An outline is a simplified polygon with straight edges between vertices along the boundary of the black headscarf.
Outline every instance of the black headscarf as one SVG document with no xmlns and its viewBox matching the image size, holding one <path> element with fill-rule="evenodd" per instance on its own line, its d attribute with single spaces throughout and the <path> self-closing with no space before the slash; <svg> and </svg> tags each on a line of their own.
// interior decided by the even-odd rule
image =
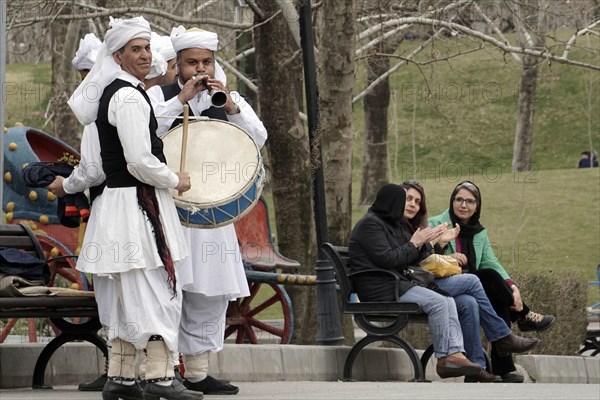
<svg viewBox="0 0 600 400">
<path fill-rule="evenodd" d="M 486 229 L 479 222 L 482 204 L 481 194 L 479 189 L 472 181 L 465 181 L 458 184 L 453 191 L 450 200 L 449 213 L 453 226 L 458 223 L 460 227 L 459 236 L 461 240 L 462 253 L 467 257 L 467 269 L 472 272 L 476 269 L 476 255 L 473 243 L 473 239 L 474 235 Z M 462 189 L 466 189 L 474 196 L 477 202 L 476 209 L 470 220 L 466 223 L 461 222 L 459 218 L 455 214 L 453 208 L 454 204 L 454 200 L 457 194 Z"/>
<path fill-rule="evenodd" d="M 401 224 L 404 218 L 404 211 L 406 199 L 406 191 L 402 186 L 394 184 L 387 184 L 379 189 L 373 204 L 369 209 L 369 211 L 373 212 L 381 219 L 393 225 L 397 226 Z"/>
</svg>

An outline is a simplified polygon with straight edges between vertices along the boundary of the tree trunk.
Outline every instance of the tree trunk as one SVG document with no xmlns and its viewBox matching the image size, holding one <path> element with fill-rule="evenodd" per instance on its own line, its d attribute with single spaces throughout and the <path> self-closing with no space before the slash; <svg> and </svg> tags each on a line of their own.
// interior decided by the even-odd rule
<svg viewBox="0 0 600 400">
<path fill-rule="evenodd" d="M 389 182 L 388 165 L 388 150 L 387 146 L 388 128 L 388 112 L 390 97 L 389 79 L 385 78 L 365 96 L 363 105 L 365 125 L 360 197 L 359 203 L 364 205 L 372 203 L 379 188 Z M 368 58 L 367 81 L 367 86 L 389 69 L 389 58 L 373 56 Z"/>
<path fill-rule="evenodd" d="M 354 71 L 354 39 L 356 35 L 356 12 L 353 0 L 325 1 L 317 17 L 317 28 L 320 33 L 319 51 L 317 64 L 319 96 L 319 124 L 318 131 L 321 139 L 324 168 L 325 192 L 328 228 L 328 238 L 331 243 L 346 245 L 352 226 L 352 197 L 351 193 L 352 179 L 352 91 L 355 82 Z M 354 343 L 354 331 L 351 318 L 342 318 L 342 329 L 347 344 Z"/>
<path fill-rule="evenodd" d="M 302 97 L 295 89 L 301 77 L 300 58 L 287 65 L 297 47 L 292 38 L 283 15 L 279 15 L 256 28 L 254 33 L 258 82 L 260 92 L 259 101 L 262 119 L 270 135 L 266 144 L 271 164 L 272 188 L 275 210 L 279 249 L 284 255 L 297 260 L 302 264 L 300 273 L 315 274 L 316 243 L 312 205 L 312 186 L 310 174 L 310 157 L 308 135 L 299 118 L 300 101 Z M 295 318 L 294 331 L 294 343 L 310 344 L 315 342 L 316 332 L 316 292 L 315 287 L 289 286 L 285 288 L 292 298 Z M 258 0 L 257 4 L 265 12 L 265 18 L 270 18 L 278 9 L 275 2 L 268 0 Z"/>
<path fill-rule="evenodd" d="M 55 136 L 75 148 L 79 148 L 80 138 L 80 125 L 71 110 L 67 104 L 69 98 L 79 81 L 79 77 L 72 67 L 71 61 L 77 49 L 79 42 L 79 28 L 81 24 L 81 20 L 73 21 L 56 21 L 51 24 L 52 40 L 52 90 L 51 107 L 53 114 L 53 132 Z"/>
<path fill-rule="evenodd" d="M 516 172 L 521 171 L 529 171 L 531 167 L 531 155 L 533 139 L 533 127 L 538 76 L 539 70 L 539 59 L 527 55 L 523 57 L 523 67 L 519 92 L 516 129 L 513 154 L 512 170 Z"/>
<path fill-rule="evenodd" d="M 531 158 L 533 138 L 533 128 L 539 68 L 540 64 L 543 60 L 525 54 L 522 58 L 522 67 L 521 84 L 519 88 L 519 94 L 517 114 L 517 120 L 513 153 L 512 169 L 516 172 L 523 171 L 529 171 L 531 167 Z M 516 5 L 516 21 L 519 40 L 522 47 L 533 49 L 543 49 L 545 45 L 545 38 L 547 27 L 546 13 L 547 5 L 546 0 L 530 0 L 521 2 Z"/>
<path fill-rule="evenodd" d="M 354 40 L 356 33 L 356 14 L 353 0 L 332 0 L 323 3 L 322 8 L 318 14 L 317 26 L 321 33 L 317 65 L 319 96 L 319 132 L 321 137 L 324 168 L 329 240 L 333 243 L 346 244 L 351 228 L 352 201 L 351 197 L 352 167 L 352 92 L 355 80 L 354 73 Z"/>
</svg>

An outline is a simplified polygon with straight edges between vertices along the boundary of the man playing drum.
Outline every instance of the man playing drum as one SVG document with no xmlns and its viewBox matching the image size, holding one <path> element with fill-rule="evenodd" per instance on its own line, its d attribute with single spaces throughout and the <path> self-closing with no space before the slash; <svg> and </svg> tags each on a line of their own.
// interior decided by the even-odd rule
<svg viewBox="0 0 600 400">
<path fill-rule="evenodd" d="M 85 125 L 95 123 L 98 129 L 103 169 L 106 174 L 106 187 L 94 207 L 95 218 L 90 220 L 77 265 L 77 270 L 107 277 L 114 282 L 109 292 L 96 287 L 96 298 L 100 309 L 109 309 L 108 334 L 112 347 L 109 361 L 108 380 L 103 389 L 103 400 L 140 399 L 143 393 L 135 382 L 135 349 L 145 349 L 147 353 L 146 385 L 142 397 L 148 400 L 200 400 L 202 395 L 186 389 L 181 383 L 173 380 L 174 374 L 170 353 L 176 350 L 182 298 L 175 263 L 187 256 L 187 249 L 169 188 L 183 192 L 191 189 L 189 174 L 182 172 L 174 173 L 166 166 L 161 141 L 156 135 L 156 120 L 149 100 L 143 89 L 143 80 L 151 69 L 150 26 L 142 17 L 124 20 L 112 19 L 95 65 L 68 102 L 80 122 Z"/>
<path fill-rule="evenodd" d="M 208 375 L 209 352 L 218 352 L 223 348 L 226 312 L 230 300 L 250 295 L 242 262 L 242 258 L 233 224 L 214 229 L 184 228 L 191 254 L 184 262 L 193 264 L 193 283 L 183 287 L 183 303 L 179 339 L 179 350 L 183 355 L 185 370 L 185 387 L 208 394 L 238 394 L 239 388 L 226 382 L 218 380 Z M 237 125 L 251 136 L 261 148 L 268 137 L 263 124 L 247 102 L 236 91 L 228 92 L 225 73 L 215 59 L 218 42 L 218 34 L 194 28 L 187 30 L 181 26 L 172 30 L 171 39 L 178 58 L 179 80 L 173 84 L 149 89 L 148 94 L 152 102 L 159 124 L 157 134 L 161 137 L 167 134 L 168 130 L 181 124 L 181 119 L 159 117 L 182 115 L 183 105 L 187 103 L 193 115 L 225 120 Z M 222 108 L 212 106 L 209 91 L 218 90 L 226 93 L 226 101 Z"/>
</svg>

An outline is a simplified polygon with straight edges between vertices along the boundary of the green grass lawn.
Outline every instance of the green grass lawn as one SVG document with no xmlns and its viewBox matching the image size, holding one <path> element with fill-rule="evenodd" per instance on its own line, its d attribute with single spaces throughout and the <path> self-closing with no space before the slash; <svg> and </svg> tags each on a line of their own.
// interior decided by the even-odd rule
<svg viewBox="0 0 600 400">
<path fill-rule="evenodd" d="M 9 128 L 19 122 L 26 126 L 31 126 L 46 132 L 52 132 L 51 125 L 51 121 L 45 126 L 47 118 L 45 115 L 49 100 L 51 96 L 51 66 L 49 62 L 45 62 L 34 65 L 32 64 L 10 64 L 6 66 L 6 73 L 4 111 L 4 125 Z"/>
</svg>

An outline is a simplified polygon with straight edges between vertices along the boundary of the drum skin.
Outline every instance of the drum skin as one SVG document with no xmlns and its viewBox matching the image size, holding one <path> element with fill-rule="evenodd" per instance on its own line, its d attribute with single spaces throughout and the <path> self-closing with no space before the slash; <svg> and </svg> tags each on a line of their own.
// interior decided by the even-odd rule
<svg viewBox="0 0 600 400">
<path fill-rule="evenodd" d="M 259 147 L 249 134 L 234 124 L 220 120 L 207 119 L 191 122 L 188 126 L 188 138 L 185 171 L 190 174 L 192 188 L 180 196 L 175 190 L 172 191 L 179 216 L 183 225 L 196 228 L 214 228 L 227 225 L 236 221 L 249 212 L 259 199 L 264 183 L 265 173 Z M 180 166 L 183 131 L 183 126 L 178 126 L 167 133 L 163 139 L 165 157 L 171 170 L 178 171 Z"/>
</svg>

